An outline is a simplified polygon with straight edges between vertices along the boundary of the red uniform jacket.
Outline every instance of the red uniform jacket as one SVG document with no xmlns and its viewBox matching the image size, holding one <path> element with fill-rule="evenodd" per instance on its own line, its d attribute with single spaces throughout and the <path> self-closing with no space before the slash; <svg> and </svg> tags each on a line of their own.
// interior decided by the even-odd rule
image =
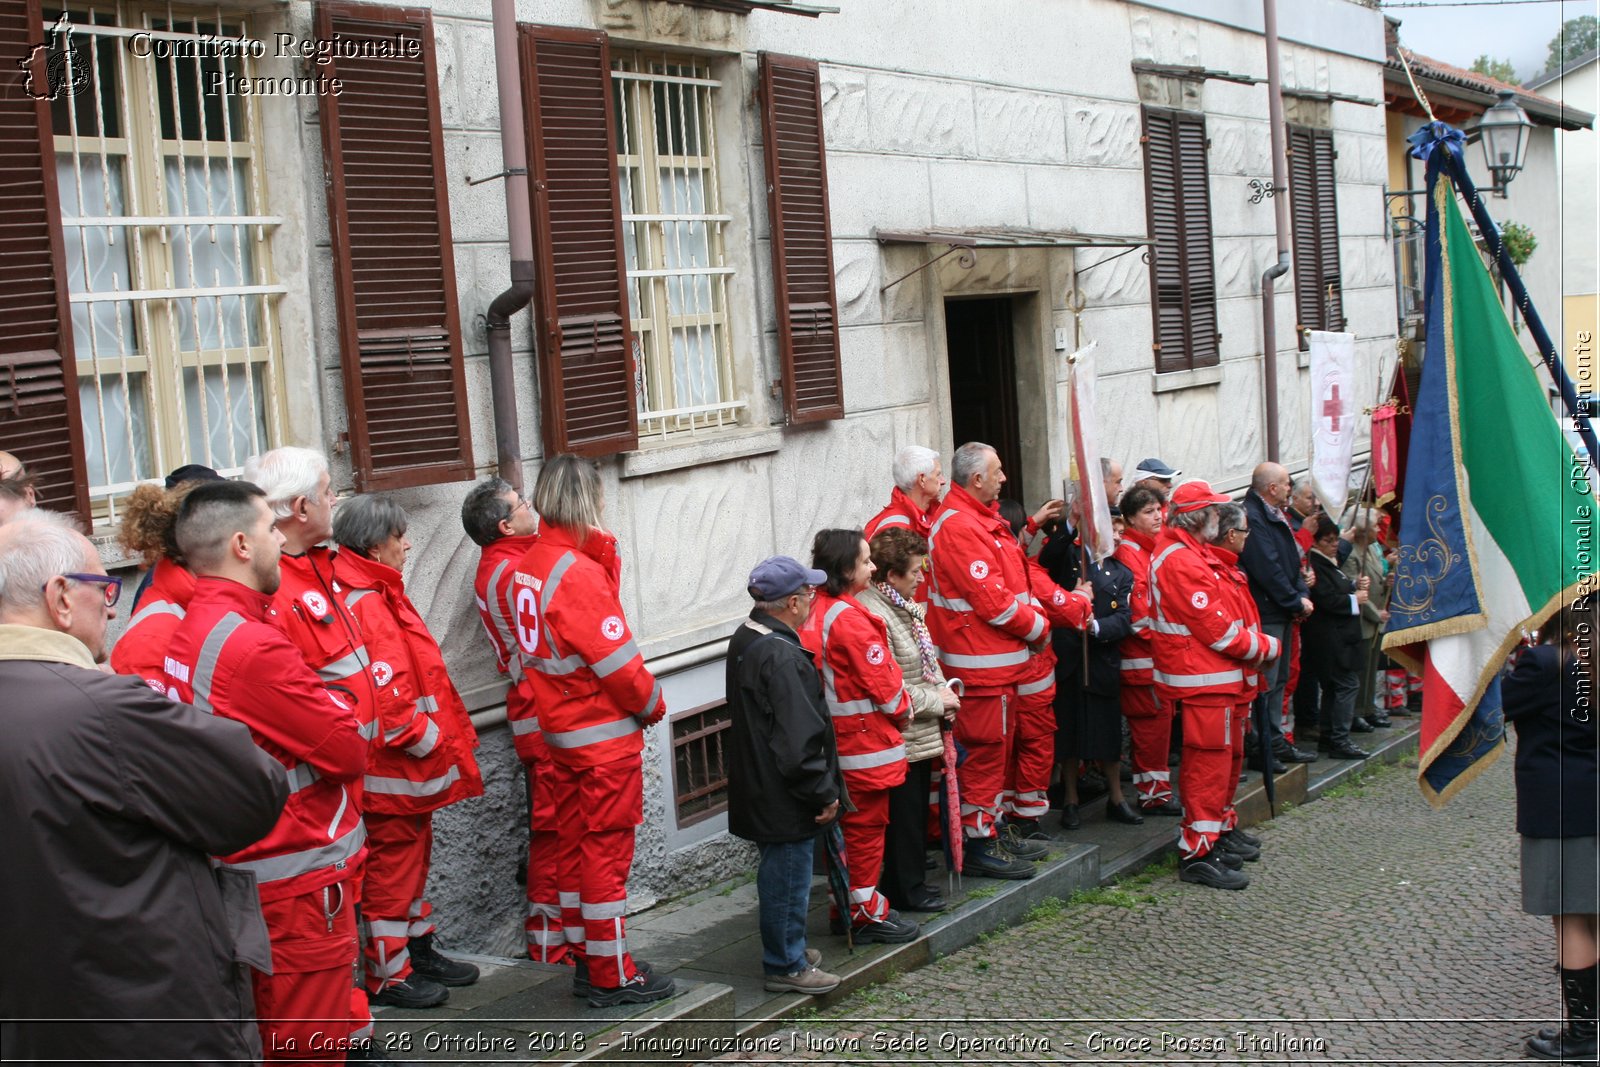
<svg viewBox="0 0 1600 1067">
<path fill-rule="evenodd" d="M 1186 530 L 1170 526 L 1159 536 L 1151 569 L 1151 597 L 1154 620 L 1154 680 L 1160 699 L 1211 704 L 1232 703 L 1244 692 L 1246 672 L 1254 672 L 1262 659 L 1274 659 L 1279 653 L 1278 640 L 1247 624 L 1247 618 L 1233 605 L 1233 592 L 1211 547 L 1198 541 Z"/>
<path fill-rule="evenodd" d="M 537 535 L 503 537 L 482 549 L 474 586 L 477 608 L 500 671 L 512 680 L 506 696 L 507 717 L 517 755 L 525 765 L 548 759 L 548 750 L 543 740 L 515 626 L 517 595 L 534 596 L 530 588 L 518 585 L 512 580 L 518 562 L 535 543 Z"/>
<path fill-rule="evenodd" d="M 906 527 L 927 539 L 931 526 L 930 515 L 917 507 L 914 503 L 897 485 L 892 490 L 889 504 L 867 523 L 864 529 L 864 537 L 869 541 L 880 530 L 887 527 Z"/>
<path fill-rule="evenodd" d="M 547 523 L 519 563 L 514 576 L 517 631 L 532 698 L 539 709 L 540 727 L 554 763 L 585 768 L 637 756 L 642 749 L 641 727 L 657 722 L 667 713 L 661 687 L 646 667 L 626 621 L 619 598 L 621 564 L 614 536 L 598 530 L 579 547 L 569 531 Z"/>
<path fill-rule="evenodd" d="M 1155 539 L 1129 526 L 1113 555 L 1133 572 L 1134 583 L 1130 601 L 1132 632 L 1119 646 L 1122 684 L 1126 686 L 1153 686 L 1154 649 L 1153 618 L 1150 602 L 1150 568 Z"/>
<path fill-rule="evenodd" d="M 151 582 L 139 608 L 131 618 L 127 629 L 112 648 L 110 666 L 118 674 L 137 675 L 158 692 L 166 691 L 164 661 L 172 636 L 185 616 L 186 608 L 194 592 L 196 579 L 185 567 L 163 557 L 155 565 Z"/>
<path fill-rule="evenodd" d="M 347 692 L 359 719 L 364 723 L 375 723 L 374 704 L 376 696 L 369 672 L 370 658 L 362 642 L 359 627 L 344 605 L 341 586 L 336 577 L 337 553 L 324 546 L 315 546 L 303 555 L 282 555 L 280 563 L 281 583 L 273 602 L 275 613 L 271 620 L 301 652 L 306 662 L 324 683 L 339 692 Z"/>
<path fill-rule="evenodd" d="M 483 793 L 482 779 L 473 754 L 478 740 L 463 702 L 448 676 L 440 649 L 405 592 L 401 573 L 384 564 L 347 550 L 338 556 L 337 569 L 347 606 L 359 625 L 370 658 L 381 737 L 370 751 L 365 783 L 364 810 L 391 815 L 423 814 Z"/>
<path fill-rule="evenodd" d="M 863 607 L 851 594 L 833 598 L 820 589 L 809 616 L 798 632 L 802 643 L 817 662 L 836 740 L 840 768 L 845 772 L 847 785 L 868 789 L 888 788 L 903 783 L 907 771 L 902 728 L 911 721 L 913 710 L 898 663 L 890 650 L 886 622 Z"/>
<path fill-rule="evenodd" d="M 269 621 L 271 598 L 230 580 L 201 577 L 165 660 L 166 681 L 174 698 L 247 725 L 258 748 L 283 763 L 292 793 L 272 831 L 257 843 L 219 860 L 222 865 L 254 873 L 263 902 L 299 895 L 345 879 L 365 854 L 365 828 L 353 795 L 366 769 L 369 743 L 351 708 L 324 688 L 297 651 Z"/>
<path fill-rule="evenodd" d="M 1029 603 L 1029 582 L 1025 557 L 1007 525 L 994 509 L 978 502 L 961 487 L 952 487 L 934 514 L 929 537 L 931 566 L 928 624 L 946 676 L 961 679 L 967 692 L 976 693 L 1010 687 L 1031 676 L 1029 646 L 1049 632 L 1046 618 Z"/>
<path fill-rule="evenodd" d="M 1030 588 L 1029 605 L 1042 612 L 1052 627 L 1084 629 L 1093 617 L 1093 600 L 1088 596 L 1064 589 L 1055 583 L 1036 559 L 1025 557 Z M 1018 683 L 1017 695 L 1021 697 L 1044 692 L 1054 686 L 1056 657 L 1052 644 L 1047 642 L 1042 650 L 1032 655 L 1026 679 Z"/>
<path fill-rule="evenodd" d="M 1261 624 L 1259 609 L 1249 590 L 1248 578 L 1238 565 L 1238 554 L 1217 545 L 1211 545 L 1209 549 L 1218 562 L 1223 585 L 1228 591 L 1229 610 L 1237 613 L 1249 629 L 1259 632 Z M 1246 700 L 1253 700 L 1257 694 L 1267 690 L 1268 672 L 1246 663 L 1244 670 L 1244 679 L 1241 688 L 1241 697 Z"/>
</svg>

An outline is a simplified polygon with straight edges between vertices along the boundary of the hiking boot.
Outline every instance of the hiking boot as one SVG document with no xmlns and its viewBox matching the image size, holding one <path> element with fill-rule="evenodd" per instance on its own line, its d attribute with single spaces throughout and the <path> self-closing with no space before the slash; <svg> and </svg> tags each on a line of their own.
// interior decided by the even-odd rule
<svg viewBox="0 0 1600 1067">
<path fill-rule="evenodd" d="M 1012 880 L 1023 880 L 1035 877 L 1036 869 L 1031 863 L 1017 859 L 994 838 L 969 838 L 966 844 L 962 875 Z"/>
<path fill-rule="evenodd" d="M 580 957 L 575 959 L 572 987 L 572 995 L 577 998 L 587 998 L 591 991 L 591 987 L 586 958 Z M 636 972 L 646 974 L 653 973 L 653 969 L 650 963 L 634 957 L 633 962 Z"/>
<path fill-rule="evenodd" d="M 1262 847 L 1262 840 L 1257 836 L 1237 826 L 1227 832 L 1227 836 L 1229 836 L 1236 840 L 1257 848 Z"/>
<path fill-rule="evenodd" d="M 916 939 L 920 933 L 920 927 L 916 922 L 902 918 L 894 909 L 889 909 L 883 919 L 853 925 L 851 933 L 853 943 L 860 944 L 875 942 L 890 944 L 910 942 Z"/>
<path fill-rule="evenodd" d="M 479 979 L 479 970 L 476 966 L 449 958 L 436 951 L 433 946 L 434 935 L 432 933 L 409 939 L 408 945 L 413 972 L 447 987 L 469 986 Z"/>
<path fill-rule="evenodd" d="M 1031 818 L 1022 818 L 1014 817 L 1009 819 L 1007 825 L 1013 829 L 1020 839 L 1028 841 L 1041 841 L 1048 842 L 1052 840 L 1051 836 L 1040 828 L 1039 820 Z"/>
<path fill-rule="evenodd" d="M 589 1006 L 600 1008 L 629 1004 L 645 1003 L 665 999 L 675 994 L 676 990 L 674 979 L 642 970 L 618 987 L 591 987 L 588 997 Z"/>
<path fill-rule="evenodd" d="M 1221 835 L 1217 841 L 1217 847 L 1237 856 L 1245 862 L 1257 862 L 1261 855 L 1261 849 L 1257 846 L 1253 846 L 1229 832 Z"/>
<path fill-rule="evenodd" d="M 815 966 L 809 966 L 800 971 L 786 975 L 768 975 L 765 980 L 764 987 L 766 991 L 781 993 L 789 992 L 816 995 L 826 994 L 837 988 L 841 980 L 839 976 L 821 970 Z"/>
<path fill-rule="evenodd" d="M 449 998 L 449 990 L 444 986 L 414 971 L 406 980 L 385 986 L 381 991 L 368 997 L 371 1004 L 407 1009 L 426 1009 L 443 1005 Z"/>
<path fill-rule="evenodd" d="M 1017 859 L 1033 861 L 1045 858 L 1048 854 L 1048 846 L 1041 841 L 1028 839 L 1012 824 L 1008 823 L 1000 831 L 999 840 L 1003 848 Z"/>
<path fill-rule="evenodd" d="M 1242 873 L 1231 869 L 1217 861 L 1214 852 L 1198 857 L 1180 861 L 1179 870 L 1179 880 L 1219 889 L 1241 890 L 1249 886 L 1249 878 Z"/>
</svg>

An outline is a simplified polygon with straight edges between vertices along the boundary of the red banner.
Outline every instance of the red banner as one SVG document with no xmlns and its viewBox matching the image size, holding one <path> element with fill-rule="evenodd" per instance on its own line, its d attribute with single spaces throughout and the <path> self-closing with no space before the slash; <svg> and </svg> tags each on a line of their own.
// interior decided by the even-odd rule
<svg viewBox="0 0 1600 1067">
<path fill-rule="evenodd" d="M 1398 466 L 1397 445 L 1394 422 L 1396 414 L 1394 403 L 1385 403 L 1373 411 L 1371 429 L 1371 456 L 1373 484 L 1377 507 L 1382 507 L 1396 498 Z"/>
</svg>

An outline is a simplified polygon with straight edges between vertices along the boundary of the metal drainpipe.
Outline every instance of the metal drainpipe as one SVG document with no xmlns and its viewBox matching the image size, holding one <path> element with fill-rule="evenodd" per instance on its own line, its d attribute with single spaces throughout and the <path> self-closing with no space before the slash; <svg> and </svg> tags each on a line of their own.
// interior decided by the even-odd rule
<svg viewBox="0 0 1600 1067">
<path fill-rule="evenodd" d="M 515 0 L 492 0 L 493 31 L 510 255 L 511 286 L 492 300 L 486 316 L 491 386 L 500 476 L 520 492 L 523 487 L 522 454 L 510 330 L 511 316 L 528 305 L 533 292 L 534 268 L 531 233 L 529 189 L 516 26 Z"/>
<path fill-rule="evenodd" d="M 1280 52 L 1277 25 L 1276 0 L 1263 0 L 1264 26 L 1269 92 L 1269 117 L 1274 191 L 1273 198 L 1277 244 L 1277 260 L 1261 276 L 1263 336 L 1264 345 L 1263 376 L 1264 381 L 1267 459 L 1272 462 L 1280 461 L 1278 387 L 1274 280 L 1289 271 L 1287 164 L 1285 150 L 1285 121 L 1281 89 Z"/>
</svg>

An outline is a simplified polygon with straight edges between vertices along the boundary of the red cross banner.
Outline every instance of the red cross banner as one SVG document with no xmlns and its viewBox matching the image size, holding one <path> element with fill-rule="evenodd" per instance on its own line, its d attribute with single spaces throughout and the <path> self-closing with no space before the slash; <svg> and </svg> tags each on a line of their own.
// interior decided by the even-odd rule
<svg viewBox="0 0 1600 1067">
<path fill-rule="evenodd" d="M 1353 334 L 1321 331 L 1309 331 L 1311 384 L 1312 446 L 1311 474 L 1315 493 L 1325 510 L 1336 518 L 1342 514 L 1348 495 L 1355 430 L 1361 409 L 1356 401 L 1355 378 L 1356 353 Z"/>
<path fill-rule="evenodd" d="M 1392 401 L 1381 405 L 1373 411 L 1371 427 L 1371 450 L 1372 480 L 1377 506 L 1381 508 L 1395 499 L 1397 494 L 1398 448 L 1395 429 L 1396 407 Z"/>
<path fill-rule="evenodd" d="M 1081 502 L 1080 537 L 1096 563 L 1101 562 L 1115 551 L 1116 541 L 1101 471 L 1096 410 L 1096 373 L 1092 357 L 1098 342 L 1092 341 L 1068 357 L 1073 456 L 1079 484 L 1078 498 Z"/>
</svg>

